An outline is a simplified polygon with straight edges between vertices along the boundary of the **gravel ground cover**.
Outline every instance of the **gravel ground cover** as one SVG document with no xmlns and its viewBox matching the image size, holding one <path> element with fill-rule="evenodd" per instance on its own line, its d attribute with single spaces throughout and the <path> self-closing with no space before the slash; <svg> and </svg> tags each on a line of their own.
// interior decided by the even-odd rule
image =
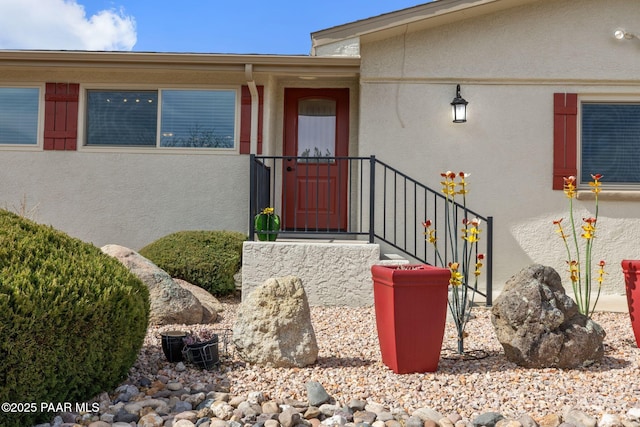
<svg viewBox="0 0 640 427">
<path fill-rule="evenodd" d="M 231 329 L 239 302 L 237 298 L 222 299 L 225 310 L 220 320 L 212 325 L 167 325 L 150 329 L 135 367 L 131 370 L 129 382 L 138 383 L 143 376 L 153 381 L 161 377 L 187 385 L 198 383 L 214 384 L 229 391 L 232 396 L 239 396 L 258 391 L 263 392 L 271 399 L 294 399 L 303 401 L 307 399 L 305 383 L 318 380 L 336 401 L 345 404 L 353 399 L 382 404 L 390 409 L 401 408 L 410 413 L 427 406 L 446 416 L 457 416 L 469 423 L 482 413 L 496 411 L 511 419 L 527 414 L 537 421 L 551 414 L 562 414 L 570 407 L 600 420 L 605 413 L 623 416 L 632 408 L 640 407 L 640 351 L 636 346 L 627 313 L 595 313 L 594 318 L 606 331 L 606 353 L 602 361 L 587 368 L 570 370 L 550 369 L 525 369 L 507 361 L 491 325 L 489 309 L 479 307 L 473 309 L 473 318 L 468 324 L 465 346 L 475 357 L 461 358 L 455 354 L 456 342 L 455 326 L 448 322 L 438 371 L 433 373 L 396 375 L 382 363 L 378 345 L 373 307 L 359 308 L 337 307 L 311 307 L 312 319 L 320 350 L 318 363 L 310 368 L 276 369 L 246 364 L 234 354 L 233 344 L 227 348 L 228 355 L 219 368 L 207 371 L 189 365 L 184 369 L 166 361 L 161 348 L 160 332 L 168 330 Z"/>
</svg>

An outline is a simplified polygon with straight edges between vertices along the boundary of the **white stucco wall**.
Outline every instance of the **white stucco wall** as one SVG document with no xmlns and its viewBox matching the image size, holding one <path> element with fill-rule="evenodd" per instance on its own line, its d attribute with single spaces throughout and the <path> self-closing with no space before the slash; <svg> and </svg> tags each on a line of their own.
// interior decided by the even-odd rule
<svg viewBox="0 0 640 427">
<path fill-rule="evenodd" d="M 196 155 L 107 153 L 62 151 L 52 152 L 19 152 L 5 151 L 0 154 L 0 207 L 18 211 L 24 199 L 31 218 L 41 223 L 49 224 L 73 236 L 100 246 L 107 244 L 118 244 L 137 250 L 156 239 L 173 232 L 184 230 L 230 230 L 247 232 L 248 226 L 249 163 L 248 156 L 232 155 Z"/>
<path fill-rule="evenodd" d="M 270 278 L 293 275 L 301 279 L 310 305 L 317 306 L 368 306 L 373 304 L 373 284 L 371 276 L 371 266 L 380 261 L 380 250 L 377 244 L 301 242 L 282 241 L 270 242 L 245 242 L 243 246 L 242 293 L 243 300 L 258 286 Z"/>
<path fill-rule="evenodd" d="M 469 206 L 482 214 L 494 216 L 494 288 L 499 289 L 507 279 L 529 263 L 541 263 L 552 266 L 564 275 L 566 257 L 560 240 L 555 233 L 552 221 L 567 215 L 567 200 L 562 192 L 552 190 L 553 133 L 553 92 L 565 92 L 640 97 L 640 41 L 636 39 L 620 42 L 612 37 L 615 28 L 638 29 L 640 9 L 636 0 L 616 0 L 604 2 L 597 0 L 549 0 L 441 27 L 383 39 L 376 33 L 376 40 L 362 39 L 360 155 L 372 154 L 436 189 L 440 188 L 440 173 L 447 170 L 470 172 Z M 640 197 L 633 200 L 601 200 L 599 225 L 593 260 L 606 259 L 608 273 L 604 287 L 606 294 L 623 294 L 625 289 L 619 262 L 625 258 L 640 258 Z M 449 104 L 454 96 L 457 82 L 462 85 L 462 95 L 469 103 L 469 118 L 466 124 L 452 124 Z M 593 215 L 593 201 L 576 201 L 576 219 Z"/>
</svg>

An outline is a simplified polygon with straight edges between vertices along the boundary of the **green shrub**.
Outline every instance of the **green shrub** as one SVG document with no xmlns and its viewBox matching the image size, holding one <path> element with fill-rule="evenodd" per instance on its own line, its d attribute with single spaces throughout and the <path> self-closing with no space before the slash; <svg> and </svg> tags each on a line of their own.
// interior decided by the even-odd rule
<svg viewBox="0 0 640 427">
<path fill-rule="evenodd" d="M 88 401 L 101 392 L 111 390 L 124 380 L 137 358 L 146 334 L 149 309 L 149 295 L 146 286 L 114 258 L 107 256 L 94 246 L 71 237 L 50 227 L 40 225 L 0 209 L 0 402 L 34 403 L 38 410 L 15 413 L 0 412 L 0 426 L 27 426 L 53 417 L 55 413 L 41 412 L 41 403 L 80 403 Z"/>
<path fill-rule="evenodd" d="M 201 287 L 217 296 L 225 295 L 233 292 L 235 285 L 233 276 L 240 269 L 243 242 L 247 240 L 247 236 L 239 232 L 223 231 L 181 231 L 161 238 L 141 249 L 139 253 L 154 263 L 173 277 L 181 279 Z"/>
</svg>

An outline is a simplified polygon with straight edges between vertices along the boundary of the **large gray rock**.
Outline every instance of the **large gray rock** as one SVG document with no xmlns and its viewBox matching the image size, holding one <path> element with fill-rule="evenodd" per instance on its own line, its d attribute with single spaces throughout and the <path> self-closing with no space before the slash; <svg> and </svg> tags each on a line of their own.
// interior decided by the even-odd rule
<svg viewBox="0 0 640 427">
<path fill-rule="evenodd" d="M 233 341 L 240 356 L 247 362 L 274 367 L 303 367 L 316 363 L 318 354 L 318 347 L 310 316 L 310 311 L 306 294 L 299 278 L 292 276 L 269 279 L 252 291 L 239 307 L 233 330 Z"/>
<path fill-rule="evenodd" d="M 149 323 L 158 325 L 173 324 L 192 324 L 201 323 L 203 318 L 203 307 L 196 297 L 189 291 L 180 286 L 163 270 L 158 267 L 149 260 L 131 249 L 117 245 L 107 245 L 100 248 L 103 252 L 116 258 L 122 263 L 148 287 L 150 295 L 150 312 Z"/>
<path fill-rule="evenodd" d="M 203 312 L 201 323 L 212 323 L 216 321 L 219 313 L 223 311 L 223 306 L 214 296 L 204 289 L 198 286 L 181 279 L 173 278 L 174 282 L 178 284 L 178 285 L 192 293 L 195 298 L 199 301 L 202 306 Z"/>
<path fill-rule="evenodd" d="M 501 294 L 495 301 L 492 310 L 492 321 L 497 337 L 504 349 L 506 357 L 511 361 L 525 367 L 540 368 L 550 367 L 565 368 L 576 368 L 586 366 L 602 359 L 604 353 L 603 340 L 606 332 L 596 323 L 579 312 L 577 305 L 565 292 L 559 275 L 553 268 L 540 265 L 533 265 L 524 269 L 508 280 Z"/>
</svg>

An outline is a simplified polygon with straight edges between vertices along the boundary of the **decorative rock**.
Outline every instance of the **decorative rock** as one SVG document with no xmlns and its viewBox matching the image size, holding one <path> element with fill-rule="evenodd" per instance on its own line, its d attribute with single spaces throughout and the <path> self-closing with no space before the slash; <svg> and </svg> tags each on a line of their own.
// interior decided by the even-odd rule
<svg viewBox="0 0 640 427">
<path fill-rule="evenodd" d="M 223 311 L 222 304 L 211 294 L 204 289 L 198 286 L 181 279 L 173 278 L 174 282 L 184 289 L 190 292 L 200 303 L 202 307 L 202 319 L 200 323 L 206 324 L 207 323 L 214 323 L 217 319 L 219 313 Z"/>
<path fill-rule="evenodd" d="M 265 420 L 264 427 L 280 427 L 280 423 L 276 420 L 274 420 L 271 419 L 266 421 Z"/>
<path fill-rule="evenodd" d="M 137 422 L 139 418 L 137 414 L 130 413 L 124 410 L 125 409 L 121 409 L 115 414 L 114 418 L 114 422 L 121 422 L 126 423 Z"/>
<path fill-rule="evenodd" d="M 633 407 L 635 408 L 630 408 L 627 413 L 626 416 L 629 421 L 636 422 L 640 422 L 640 407 Z"/>
<path fill-rule="evenodd" d="M 182 401 L 178 401 L 172 408 L 173 413 L 174 412 L 179 413 L 192 410 L 192 405 L 188 402 Z"/>
<path fill-rule="evenodd" d="M 339 415 L 335 415 L 331 417 L 326 419 L 321 423 L 329 427 L 342 426 L 347 425 L 347 421 L 343 416 Z M 285 426 L 283 425 L 283 427 L 287 427 Z"/>
<path fill-rule="evenodd" d="M 87 426 L 90 427 L 111 427 L 111 423 L 110 423 L 103 421 L 94 421 L 96 422 L 92 422 Z"/>
<path fill-rule="evenodd" d="M 183 387 L 183 385 L 181 383 L 177 382 L 167 383 L 166 387 L 168 390 L 175 391 L 181 390 Z"/>
<path fill-rule="evenodd" d="M 139 427 L 162 427 L 164 420 L 160 416 L 155 413 L 150 413 L 140 418 L 137 425 Z"/>
<path fill-rule="evenodd" d="M 436 421 L 429 419 L 424 421 L 424 427 L 438 427 L 438 425 Z"/>
<path fill-rule="evenodd" d="M 267 400 L 265 394 L 262 392 L 250 392 L 247 398 L 247 402 L 253 405 L 257 404 L 259 405 L 261 404 Z"/>
<path fill-rule="evenodd" d="M 387 410 L 385 406 L 374 402 L 366 404 L 364 409 L 367 411 L 374 412 L 372 413 L 378 414 Z"/>
<path fill-rule="evenodd" d="M 527 414 L 524 414 L 519 417 L 517 421 L 523 426 L 521 427 L 539 427 L 535 420 Z"/>
<path fill-rule="evenodd" d="M 198 420 L 197 414 L 193 411 L 186 411 L 179 413 L 174 416 L 174 420 L 188 420 L 192 422 L 194 422 Z"/>
<path fill-rule="evenodd" d="M 561 418 L 556 414 L 549 414 L 544 416 L 539 420 L 538 425 L 541 427 L 558 427 L 562 422 Z"/>
<path fill-rule="evenodd" d="M 214 415 L 218 418 L 224 420 L 229 420 L 233 413 L 234 407 L 228 403 L 219 401 L 221 402 L 215 402 L 211 405 L 211 409 Z"/>
<path fill-rule="evenodd" d="M 328 403 L 331 399 L 330 395 L 326 391 L 322 385 L 322 384 L 316 381 L 310 381 L 306 383 L 306 388 L 309 405 L 314 406 L 319 406 L 325 403 Z"/>
<path fill-rule="evenodd" d="M 455 427 L 454 422 L 449 419 L 450 418 L 445 417 L 439 420 L 438 420 L 437 424 L 441 427 Z"/>
<path fill-rule="evenodd" d="M 521 366 L 533 368 L 543 368 L 554 367 L 566 369 L 587 366 L 602 359 L 604 352 L 603 340 L 606 334 L 599 325 L 580 313 L 576 304 L 565 292 L 559 274 L 552 268 L 537 264 L 525 268 L 508 280 L 492 309 L 492 321 L 498 338 L 504 349 L 507 359 Z"/>
<path fill-rule="evenodd" d="M 567 423 L 572 424 L 577 427 L 595 427 L 597 424 L 597 420 L 594 418 L 589 416 L 583 412 L 573 409 L 571 409 L 564 414 L 564 422 Z"/>
<path fill-rule="evenodd" d="M 496 423 L 496 427 L 522 427 L 522 425 L 519 421 L 515 420 L 505 419 L 501 419 Z"/>
<path fill-rule="evenodd" d="M 360 411 L 364 410 L 367 403 L 365 401 L 356 399 L 352 399 L 348 404 L 348 407 L 354 411 Z"/>
<path fill-rule="evenodd" d="M 381 413 L 377 415 L 377 420 L 378 420 L 385 422 L 394 419 L 394 416 L 389 412 L 384 411 L 386 412 L 381 412 Z"/>
<path fill-rule="evenodd" d="M 504 417 L 502 414 L 495 412 L 488 412 L 483 414 L 482 414 L 472 421 L 472 424 L 477 427 L 481 426 L 490 427 L 495 427 L 497 422 L 504 419 Z"/>
<path fill-rule="evenodd" d="M 323 404 L 318 408 L 319 410 L 324 416 L 329 417 L 333 416 L 337 411 L 341 409 L 338 405 L 328 404 Z"/>
<path fill-rule="evenodd" d="M 413 415 L 415 416 L 411 416 L 406 420 L 405 424 L 405 427 L 423 427 L 424 423 L 420 417 Z"/>
<path fill-rule="evenodd" d="M 304 367 L 316 363 L 318 355 L 318 347 L 312 324 L 307 297 L 301 282 L 297 277 L 270 278 L 255 289 L 248 296 L 239 306 L 233 330 L 233 338 L 237 353 L 247 362 L 276 367 Z"/>
<path fill-rule="evenodd" d="M 277 402 L 275 401 L 267 401 L 263 403 L 262 403 L 261 407 L 262 413 L 269 414 L 278 414 L 279 412 L 279 407 Z"/>
<path fill-rule="evenodd" d="M 173 423 L 172 426 L 173 427 L 195 427 L 195 424 L 192 422 L 188 420 L 184 420 L 184 419 Z"/>
<path fill-rule="evenodd" d="M 444 418 L 441 414 L 434 410 L 430 408 L 420 408 L 415 411 L 412 415 L 421 419 L 424 424 L 427 420 L 431 420 L 436 422 L 441 419 Z"/>
<path fill-rule="evenodd" d="M 190 324 L 201 323 L 203 316 L 203 307 L 193 294 L 180 286 L 163 270 L 158 267 L 149 260 L 132 250 L 118 245 L 105 245 L 100 249 L 105 253 L 116 258 L 123 264 L 148 287 L 150 296 L 150 309 L 149 320 L 150 324 Z"/>
<path fill-rule="evenodd" d="M 364 423 L 371 424 L 376 420 L 377 416 L 374 412 L 366 411 L 356 411 L 353 415 L 353 422 L 357 424 L 358 423 Z"/>
<path fill-rule="evenodd" d="M 285 409 L 279 414 L 278 419 L 282 427 L 293 427 L 301 421 L 301 417 L 299 412 L 295 409 L 290 407 Z"/>
<path fill-rule="evenodd" d="M 400 427 L 404 426 L 398 421 L 394 419 L 392 420 L 385 421 L 385 427 Z M 444 427 L 443 425 L 442 427 Z"/>
<path fill-rule="evenodd" d="M 598 423 L 598 427 L 623 427 L 622 420 L 618 415 L 612 414 L 603 414 L 602 417 Z"/>
<path fill-rule="evenodd" d="M 310 406 L 304 411 L 303 417 L 304 419 L 309 420 L 320 417 L 321 413 L 322 414 L 318 407 Z"/>
</svg>

